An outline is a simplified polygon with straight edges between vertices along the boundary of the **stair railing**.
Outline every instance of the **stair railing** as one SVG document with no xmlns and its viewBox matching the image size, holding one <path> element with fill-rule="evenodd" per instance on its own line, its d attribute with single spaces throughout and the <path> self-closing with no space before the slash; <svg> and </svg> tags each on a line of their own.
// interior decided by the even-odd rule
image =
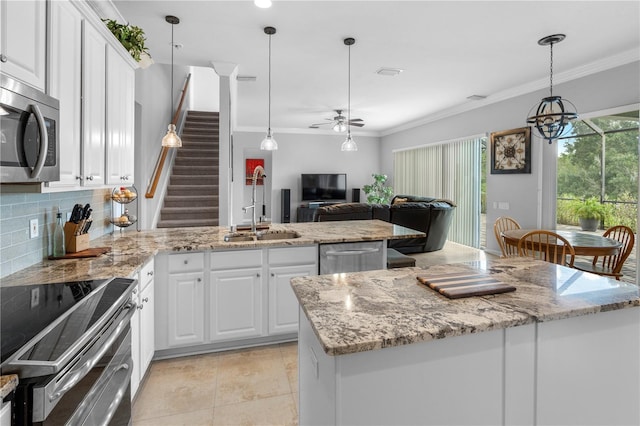
<svg viewBox="0 0 640 426">
<path fill-rule="evenodd" d="M 161 150 L 149 185 L 147 188 L 145 195 L 146 198 L 153 198 L 155 194 L 162 172 L 166 158 L 170 148 L 163 146 Z M 186 96 L 191 75 L 190 72 L 187 76 L 182 92 L 178 106 L 172 118 L 171 124 L 177 125 L 180 117 L 182 107 Z"/>
</svg>

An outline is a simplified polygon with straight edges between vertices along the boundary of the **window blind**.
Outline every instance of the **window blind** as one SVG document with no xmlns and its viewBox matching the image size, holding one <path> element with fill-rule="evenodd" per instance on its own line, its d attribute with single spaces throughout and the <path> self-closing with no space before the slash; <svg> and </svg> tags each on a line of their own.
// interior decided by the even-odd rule
<svg viewBox="0 0 640 426">
<path fill-rule="evenodd" d="M 448 236 L 448 240 L 473 247 L 479 247 L 480 207 L 480 166 L 481 144 L 482 136 L 471 138 L 463 139 L 394 152 L 394 184 L 395 193 L 422 196 L 429 196 L 453 201 L 457 206 L 454 212 L 452 223 Z"/>
</svg>

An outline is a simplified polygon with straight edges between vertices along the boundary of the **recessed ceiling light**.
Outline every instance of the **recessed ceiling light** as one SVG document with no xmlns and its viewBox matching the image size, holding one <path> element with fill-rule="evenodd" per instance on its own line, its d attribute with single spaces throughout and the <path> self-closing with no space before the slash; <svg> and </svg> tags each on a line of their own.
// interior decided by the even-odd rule
<svg viewBox="0 0 640 426">
<path fill-rule="evenodd" d="M 487 98 L 487 96 L 485 95 L 470 95 L 472 96 L 468 96 L 467 99 L 472 100 L 481 100 Z"/>
<path fill-rule="evenodd" d="M 376 71 L 377 74 L 387 76 L 396 76 L 400 74 L 400 73 L 404 71 L 403 69 L 391 68 L 381 68 Z"/>
<path fill-rule="evenodd" d="M 239 75 L 236 77 L 237 81 L 243 81 L 252 82 L 257 80 L 257 77 L 255 76 L 241 76 Z"/>
<path fill-rule="evenodd" d="M 262 8 L 269 8 L 273 5 L 272 4 L 271 0 L 254 0 L 254 3 L 257 7 Z"/>
</svg>

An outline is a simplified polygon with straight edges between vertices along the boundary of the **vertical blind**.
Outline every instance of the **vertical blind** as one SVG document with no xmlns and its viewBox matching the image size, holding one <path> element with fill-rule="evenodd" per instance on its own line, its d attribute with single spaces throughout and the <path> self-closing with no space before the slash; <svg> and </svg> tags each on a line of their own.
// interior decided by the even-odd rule
<svg viewBox="0 0 640 426">
<path fill-rule="evenodd" d="M 454 212 L 452 223 L 448 236 L 448 240 L 473 247 L 479 247 L 480 209 L 480 167 L 481 143 L 483 136 L 457 140 L 445 143 L 420 147 L 412 149 L 394 152 L 394 186 L 396 194 L 405 194 L 421 196 L 429 196 L 453 201 L 457 206 Z"/>
</svg>

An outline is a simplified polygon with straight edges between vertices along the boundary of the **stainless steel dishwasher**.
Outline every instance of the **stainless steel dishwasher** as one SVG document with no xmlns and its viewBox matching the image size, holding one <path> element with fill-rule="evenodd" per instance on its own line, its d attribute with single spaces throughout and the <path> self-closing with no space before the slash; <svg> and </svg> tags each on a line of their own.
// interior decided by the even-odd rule
<svg viewBox="0 0 640 426">
<path fill-rule="evenodd" d="M 320 274 L 327 274 L 384 269 L 386 268 L 386 253 L 384 241 L 368 241 L 366 242 L 323 244 L 320 245 Z"/>
</svg>

